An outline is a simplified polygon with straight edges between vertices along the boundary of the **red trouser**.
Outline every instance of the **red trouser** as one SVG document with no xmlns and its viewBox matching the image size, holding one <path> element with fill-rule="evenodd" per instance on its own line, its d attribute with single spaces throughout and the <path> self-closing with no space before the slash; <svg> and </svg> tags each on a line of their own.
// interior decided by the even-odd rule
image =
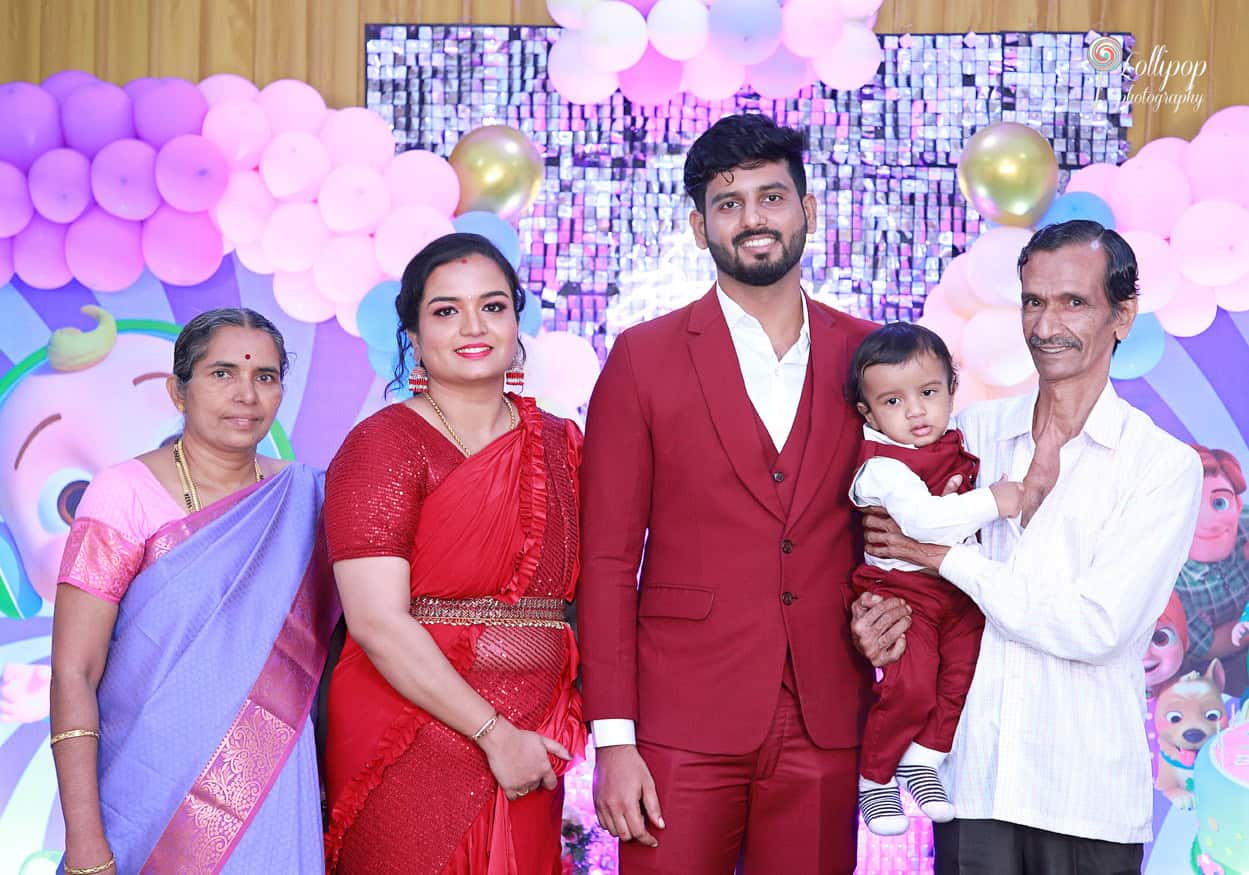
<svg viewBox="0 0 1249 875">
<path fill-rule="evenodd" d="M 906 634 L 907 646 L 901 660 L 884 668 L 883 677 L 874 687 L 878 699 L 869 711 L 861 753 L 860 775 L 878 783 L 888 783 L 894 776 L 901 757 L 913 741 L 936 751 L 949 752 L 975 668 L 984 624 L 983 614 L 964 593 L 940 578 L 922 572 L 886 571 L 866 564 L 857 567 L 851 582 L 857 594 L 868 590 L 884 597 L 901 597 L 912 608 L 911 625 Z"/>
</svg>

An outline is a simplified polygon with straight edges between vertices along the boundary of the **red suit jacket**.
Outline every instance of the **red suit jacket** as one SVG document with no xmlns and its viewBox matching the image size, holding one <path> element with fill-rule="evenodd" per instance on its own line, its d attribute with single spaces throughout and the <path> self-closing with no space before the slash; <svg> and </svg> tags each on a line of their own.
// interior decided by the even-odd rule
<svg viewBox="0 0 1249 875">
<path fill-rule="evenodd" d="M 693 752 L 739 754 L 758 748 L 771 724 L 789 652 L 807 732 L 819 747 L 857 747 L 871 686 L 870 668 L 853 647 L 849 630 L 850 578 L 861 559 L 861 533 L 847 493 L 860 449 L 862 423 L 842 393 L 853 350 L 874 326 L 808 299 L 810 341 L 810 430 L 788 510 L 779 498 L 725 319 L 714 290 L 685 308 L 625 331 L 616 341 L 590 401 L 582 467 L 582 576 L 577 600 L 585 719 L 633 718 L 640 739 Z"/>
</svg>

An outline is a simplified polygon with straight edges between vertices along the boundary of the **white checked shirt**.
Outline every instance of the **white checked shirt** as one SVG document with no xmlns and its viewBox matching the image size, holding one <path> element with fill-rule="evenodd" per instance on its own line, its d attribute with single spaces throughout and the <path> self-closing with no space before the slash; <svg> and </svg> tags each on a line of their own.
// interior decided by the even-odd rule
<svg viewBox="0 0 1249 875">
<path fill-rule="evenodd" d="M 993 521 L 982 530 L 982 552 L 953 546 L 940 567 L 941 575 L 967 593 L 987 616 L 979 660 L 943 776 L 960 818 L 1001 820 L 1064 834 L 1123 843 L 1151 840 L 1152 794 L 1151 766 L 1142 719 L 1145 687 L 1142 657 L 1192 541 L 1202 484 L 1202 468 L 1195 451 L 1156 428 L 1146 415 L 1122 402 L 1108 383 L 1080 433 L 1061 449 L 1059 479 L 1025 530 L 1017 519 Z M 981 458 L 980 484 L 991 484 L 1003 475 L 1022 481 L 1036 449 L 1031 432 L 1036 393 L 973 406 L 958 417 L 968 450 Z"/>
<path fill-rule="evenodd" d="M 802 295 L 802 323 L 798 339 L 778 360 L 771 342 L 761 323 L 725 294 L 717 284 L 716 295 L 724 314 L 749 399 L 763 422 L 778 452 L 783 450 L 797 413 L 806 376 L 810 352 L 810 337 L 806 296 Z M 591 721 L 591 727 L 596 747 L 635 743 L 635 726 L 633 720 L 621 718 Z"/>
</svg>

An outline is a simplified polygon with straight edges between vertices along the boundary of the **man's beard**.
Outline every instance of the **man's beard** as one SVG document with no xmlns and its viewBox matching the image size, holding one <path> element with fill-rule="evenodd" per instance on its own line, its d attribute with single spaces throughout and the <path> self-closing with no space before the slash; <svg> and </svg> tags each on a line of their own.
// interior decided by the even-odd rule
<svg viewBox="0 0 1249 875">
<path fill-rule="evenodd" d="M 781 237 L 780 233 L 769 229 L 743 232 L 734 238 L 732 251 L 708 240 L 708 248 L 719 272 L 740 283 L 751 286 L 760 287 L 773 285 L 792 270 L 800 261 L 804 250 L 807 227 L 804 219 L 803 226 L 786 241 Z M 781 255 L 776 261 L 746 261 L 736 254 L 737 248 L 742 241 L 760 235 L 771 236 L 781 244 Z"/>
</svg>

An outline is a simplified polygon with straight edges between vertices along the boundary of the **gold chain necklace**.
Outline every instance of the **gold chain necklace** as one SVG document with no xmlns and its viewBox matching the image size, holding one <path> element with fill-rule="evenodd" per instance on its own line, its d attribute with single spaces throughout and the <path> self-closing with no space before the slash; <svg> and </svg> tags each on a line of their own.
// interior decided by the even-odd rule
<svg viewBox="0 0 1249 875">
<path fill-rule="evenodd" d="M 443 412 L 427 389 L 422 393 L 454 442 L 460 450 L 466 457 L 472 455 L 467 446 L 450 424 Z M 516 427 L 518 420 L 516 409 L 510 400 L 504 396 L 503 400 L 509 412 L 509 431 Z"/>
<path fill-rule="evenodd" d="M 183 492 L 184 501 L 188 511 L 192 513 L 200 511 L 202 507 L 196 486 L 191 474 L 185 455 L 181 437 L 172 444 L 173 455 Z M 264 478 L 258 460 L 254 460 L 255 482 L 260 483 Z"/>
</svg>

